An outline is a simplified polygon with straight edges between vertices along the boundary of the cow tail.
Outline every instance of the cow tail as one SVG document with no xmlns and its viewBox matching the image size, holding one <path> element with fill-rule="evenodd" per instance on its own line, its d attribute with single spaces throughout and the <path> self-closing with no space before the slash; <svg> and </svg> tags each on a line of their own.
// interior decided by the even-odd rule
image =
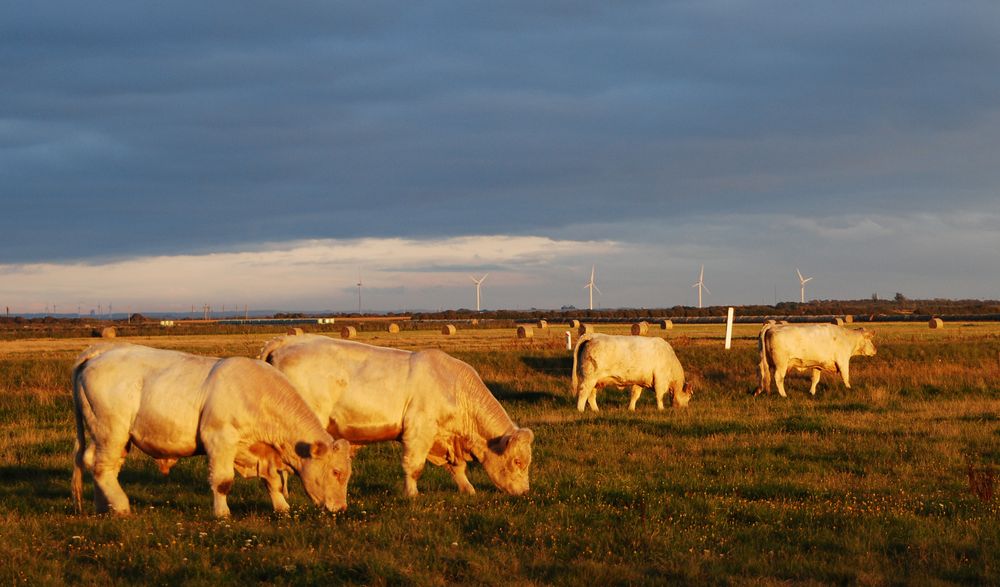
<svg viewBox="0 0 1000 587">
<path fill-rule="evenodd" d="M 590 335 L 583 335 L 578 340 L 573 353 L 572 386 L 571 392 L 574 397 L 577 393 L 578 377 L 578 367 L 582 353 L 591 339 Z"/>
<path fill-rule="evenodd" d="M 83 411 L 82 406 L 82 394 L 80 377 L 82 370 L 88 361 L 96 355 L 89 350 L 80 356 L 74 365 L 72 373 L 72 393 L 76 431 L 74 446 L 73 467 L 71 483 L 71 492 L 77 514 L 83 514 L 83 479 L 84 457 L 86 446 Z"/>
<path fill-rule="evenodd" d="M 770 366 L 768 360 L 768 351 L 766 337 L 767 333 L 771 330 L 773 324 L 765 324 L 760 331 L 759 336 L 758 346 L 760 353 L 760 360 L 759 364 L 760 376 L 760 382 L 754 394 L 755 396 L 765 391 L 770 391 L 771 383 Z"/>
</svg>

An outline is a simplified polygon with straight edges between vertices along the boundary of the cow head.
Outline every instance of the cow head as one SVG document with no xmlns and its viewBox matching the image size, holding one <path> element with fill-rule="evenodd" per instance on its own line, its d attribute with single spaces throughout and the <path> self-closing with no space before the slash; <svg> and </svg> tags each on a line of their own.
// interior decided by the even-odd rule
<svg viewBox="0 0 1000 587">
<path fill-rule="evenodd" d="M 694 393 L 692 385 L 690 382 L 685 382 L 680 391 L 674 392 L 672 399 L 672 406 L 682 408 L 687 406 Z"/>
<path fill-rule="evenodd" d="M 311 444 L 302 443 L 296 448 L 302 460 L 299 472 L 306 492 L 315 504 L 326 507 L 329 511 L 336 512 L 345 510 L 347 506 L 347 492 L 348 482 L 351 475 L 351 450 L 349 441 L 342 439 L 331 442 L 318 441 Z"/>
<path fill-rule="evenodd" d="M 487 450 L 483 453 L 482 464 L 488 475 L 497 487 L 510 494 L 519 495 L 526 493 L 529 489 L 529 469 L 532 458 L 532 445 L 534 436 L 532 430 L 525 428 L 519 428 L 510 433 L 492 440 L 488 442 Z"/>
<path fill-rule="evenodd" d="M 859 340 L 854 351 L 853 355 L 872 356 L 876 355 L 876 350 L 873 343 L 874 331 L 873 331 L 863 329 L 858 332 L 862 335 Z"/>
</svg>

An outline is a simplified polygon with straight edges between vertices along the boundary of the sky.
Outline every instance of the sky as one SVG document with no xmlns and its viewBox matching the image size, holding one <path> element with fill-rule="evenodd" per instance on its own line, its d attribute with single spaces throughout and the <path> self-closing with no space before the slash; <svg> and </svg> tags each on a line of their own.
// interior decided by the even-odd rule
<svg viewBox="0 0 1000 587">
<path fill-rule="evenodd" d="M 705 265 L 706 305 L 755 304 L 799 299 L 798 267 L 807 278 L 806 299 L 857 299 L 901 293 L 911 298 L 1000 298 L 1000 5 L 993 1 L 817 2 L 714 0 L 647 2 L 145 2 L 6 2 L 0 11 L 0 301 L 14 313 L 113 307 L 176 312 L 202 305 L 324 311 L 356 311 L 360 273 L 364 311 L 474 308 L 476 278 L 489 274 L 481 289 L 484 309 L 586 307 L 589 272 L 595 266 L 598 308 L 696 305 L 698 269 Z"/>
</svg>

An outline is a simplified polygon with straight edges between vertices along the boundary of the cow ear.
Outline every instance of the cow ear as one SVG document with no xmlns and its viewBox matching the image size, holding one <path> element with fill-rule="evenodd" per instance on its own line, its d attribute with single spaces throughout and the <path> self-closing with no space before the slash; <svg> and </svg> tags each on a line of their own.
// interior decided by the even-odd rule
<svg viewBox="0 0 1000 587">
<path fill-rule="evenodd" d="M 866 338 L 872 339 L 874 336 L 875 332 L 872 330 L 863 329 L 865 330 L 862 330 L 863 334 Z"/>
<path fill-rule="evenodd" d="M 315 458 L 319 458 L 325 455 L 330 449 L 330 444 L 320 441 L 315 441 L 310 447 L 310 457 Z"/>
<path fill-rule="evenodd" d="M 529 428 L 521 428 L 514 432 L 511 440 L 511 444 L 516 444 L 531 445 L 534 439 L 534 434 Z"/>
</svg>

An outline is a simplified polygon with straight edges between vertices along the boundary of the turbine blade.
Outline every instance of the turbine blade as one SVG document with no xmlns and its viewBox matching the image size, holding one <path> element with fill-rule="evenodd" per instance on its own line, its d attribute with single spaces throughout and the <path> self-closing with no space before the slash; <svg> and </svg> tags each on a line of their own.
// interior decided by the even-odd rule
<svg viewBox="0 0 1000 587">
<path fill-rule="evenodd" d="M 696 283 L 691 285 L 692 288 L 694 288 L 704 285 L 700 282 L 698 282 Z"/>
<path fill-rule="evenodd" d="M 598 294 L 603 295 L 600 289 L 595 285 L 593 286 L 595 291 L 596 290 Z"/>
<path fill-rule="evenodd" d="M 810 277 L 802 280 L 802 283 L 805 284 L 805 283 L 810 281 L 814 278 L 812 277 Z"/>
<path fill-rule="evenodd" d="M 704 270 L 704 265 L 702 264 L 700 269 L 699 282 L 703 282 Z"/>
<path fill-rule="evenodd" d="M 480 279 L 480 283 L 486 279 L 488 277 L 489 273 L 487 273 Z"/>
<path fill-rule="evenodd" d="M 711 292 L 708 287 L 703 284 L 702 286 L 706 292 L 710 295 L 711 295 Z"/>
<path fill-rule="evenodd" d="M 800 281 L 804 278 L 803 277 L 801 273 L 798 268 L 796 268 L 796 272 Z"/>
</svg>

